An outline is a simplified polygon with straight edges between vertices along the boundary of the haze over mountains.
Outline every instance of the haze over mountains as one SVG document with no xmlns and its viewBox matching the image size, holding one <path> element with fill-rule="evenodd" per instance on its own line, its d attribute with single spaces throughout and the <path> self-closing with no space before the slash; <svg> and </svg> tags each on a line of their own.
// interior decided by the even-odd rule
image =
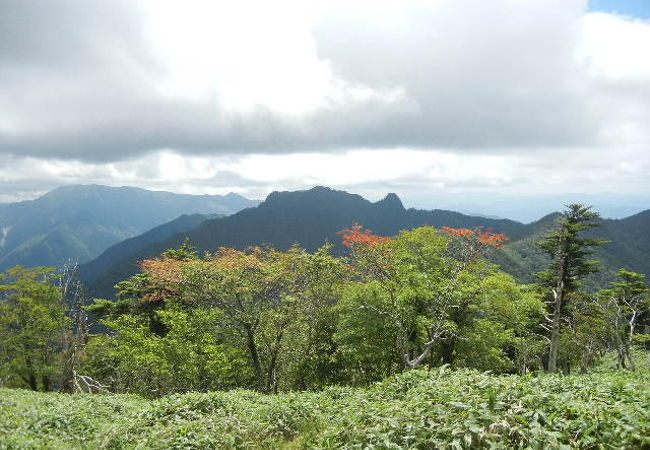
<svg viewBox="0 0 650 450">
<path fill-rule="evenodd" d="M 633 215 L 650 208 L 650 194 L 622 194 L 612 193 L 588 194 L 582 193 L 560 194 L 517 194 L 513 193 L 475 192 L 473 193 L 453 193 L 437 194 L 427 193 L 411 195 L 404 200 L 409 204 L 420 209 L 438 208 L 451 210 L 467 214 L 493 216 L 512 219 L 520 222 L 527 223 L 539 220 L 542 215 L 562 209 L 563 205 L 570 203 L 581 203 L 590 205 L 605 218 L 620 219 Z"/>
<path fill-rule="evenodd" d="M 28 266 L 45 265 L 60 266 L 69 260 L 84 263 L 94 258 L 111 246 L 125 239 L 139 235 L 158 225 L 168 222 L 184 214 L 214 214 L 227 215 L 259 203 L 235 194 L 220 195 L 190 195 L 151 191 L 130 187 L 111 187 L 95 185 L 76 185 L 58 188 L 34 200 L 0 205 L 0 271 L 18 265 Z"/>
<path fill-rule="evenodd" d="M 405 208 L 396 194 L 390 194 L 374 204 L 358 195 L 322 187 L 316 187 L 307 191 L 273 192 L 257 207 L 244 210 L 230 216 L 202 221 L 196 228 L 184 230 L 167 238 L 156 241 L 154 236 L 146 234 L 131 248 L 125 243 L 111 249 L 86 266 L 82 266 L 82 275 L 89 284 L 93 295 L 111 297 L 114 284 L 138 272 L 137 262 L 143 259 L 154 257 L 169 248 L 178 248 L 186 238 L 201 252 L 215 250 L 220 246 L 242 247 L 269 244 L 284 250 L 296 242 L 311 251 L 328 242 L 340 244 L 338 232 L 357 222 L 381 235 L 394 235 L 401 230 L 427 225 L 471 228 L 481 226 L 505 233 L 511 237 L 511 242 L 501 254 L 494 256 L 494 260 L 506 270 L 524 281 L 533 281 L 535 272 L 544 268 L 545 258 L 535 244 L 554 224 L 557 214 L 552 214 L 528 225 L 506 219 L 493 219 L 437 209 L 429 211 Z M 601 282 L 608 280 L 611 273 L 621 267 L 645 273 L 650 272 L 650 263 L 646 257 L 650 252 L 650 210 L 621 220 L 603 220 L 603 225 L 595 233 L 613 241 L 597 252 L 607 269 L 600 277 Z M 161 236 L 170 234 L 175 224 L 157 230 Z M 334 251 L 343 251 L 339 245 Z"/>
</svg>

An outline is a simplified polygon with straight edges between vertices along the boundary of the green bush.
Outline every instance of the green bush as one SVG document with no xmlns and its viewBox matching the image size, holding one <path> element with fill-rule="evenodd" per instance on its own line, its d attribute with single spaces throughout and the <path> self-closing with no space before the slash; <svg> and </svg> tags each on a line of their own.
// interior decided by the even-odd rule
<svg viewBox="0 0 650 450">
<path fill-rule="evenodd" d="M 241 390 L 223 392 L 177 394 L 154 400 L 125 395 L 69 395 L 0 389 L 0 448 L 160 448 L 451 448 L 536 448 L 620 448 L 639 449 L 650 448 L 650 372 L 602 372 L 585 375 L 511 375 L 497 376 L 472 370 L 443 369 L 411 371 L 366 388 L 330 387 L 320 392 L 292 392 L 272 396 Z"/>
</svg>

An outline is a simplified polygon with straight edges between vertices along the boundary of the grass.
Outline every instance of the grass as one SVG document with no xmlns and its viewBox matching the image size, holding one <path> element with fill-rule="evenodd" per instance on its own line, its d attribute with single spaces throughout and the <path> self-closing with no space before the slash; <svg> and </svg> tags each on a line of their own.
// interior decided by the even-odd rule
<svg viewBox="0 0 650 450">
<path fill-rule="evenodd" d="M 650 449 L 650 372 L 602 372 L 585 375 L 497 376 L 470 370 L 453 371 L 442 368 L 430 371 L 412 371 L 367 388 L 332 387 L 320 392 L 301 392 L 267 395 L 241 390 L 225 392 L 179 394 L 151 400 L 128 395 L 72 395 L 0 389 L 0 449 L 42 448 L 51 449 L 97 448 L 101 449 L 274 448 L 519 448 Z"/>
</svg>

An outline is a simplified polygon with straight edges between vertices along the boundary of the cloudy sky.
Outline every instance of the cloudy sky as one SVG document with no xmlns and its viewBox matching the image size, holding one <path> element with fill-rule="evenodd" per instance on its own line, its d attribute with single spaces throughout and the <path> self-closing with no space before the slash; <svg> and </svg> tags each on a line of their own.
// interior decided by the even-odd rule
<svg viewBox="0 0 650 450">
<path fill-rule="evenodd" d="M 76 183 L 126 185 L 188 193 L 239 193 L 257 199 L 276 189 L 291 190 L 322 184 L 377 198 L 392 190 L 407 199 L 456 194 L 589 193 L 650 194 L 650 2 L 646 0 L 393 0 L 230 0 L 1 0 L 0 5 L 0 201 L 27 200 L 57 186 Z"/>
</svg>

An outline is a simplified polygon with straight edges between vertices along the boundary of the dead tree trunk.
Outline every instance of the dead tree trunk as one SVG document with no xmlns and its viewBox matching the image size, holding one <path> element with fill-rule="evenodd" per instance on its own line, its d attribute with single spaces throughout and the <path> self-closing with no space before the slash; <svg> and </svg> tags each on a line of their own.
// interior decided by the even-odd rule
<svg viewBox="0 0 650 450">
<path fill-rule="evenodd" d="M 557 254 L 557 280 L 556 287 L 552 290 L 553 296 L 552 309 L 552 318 L 548 366 L 548 372 L 553 373 L 557 371 L 557 362 L 560 343 L 561 323 L 561 315 L 564 297 L 564 280 L 566 268 L 565 241 L 563 238 L 560 242 L 560 247 Z"/>
</svg>

